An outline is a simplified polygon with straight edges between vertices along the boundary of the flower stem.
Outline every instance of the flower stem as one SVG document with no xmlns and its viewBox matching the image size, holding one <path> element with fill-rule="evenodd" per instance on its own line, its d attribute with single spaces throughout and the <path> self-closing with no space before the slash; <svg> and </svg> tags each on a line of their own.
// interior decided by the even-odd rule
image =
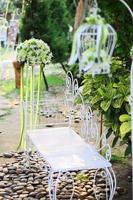
<svg viewBox="0 0 133 200">
<path fill-rule="evenodd" d="M 37 95 L 36 109 L 35 118 L 35 127 L 36 127 L 38 120 L 39 104 L 40 100 L 40 96 L 41 84 L 41 79 L 42 75 L 41 77 L 42 73 L 42 65 L 40 65 L 40 69 L 39 73 L 38 82 Z"/>
</svg>

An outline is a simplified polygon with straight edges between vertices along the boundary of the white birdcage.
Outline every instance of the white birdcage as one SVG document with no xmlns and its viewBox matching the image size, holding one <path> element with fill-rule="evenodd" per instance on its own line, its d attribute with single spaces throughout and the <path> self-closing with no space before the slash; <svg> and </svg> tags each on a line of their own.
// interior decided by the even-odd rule
<svg viewBox="0 0 133 200">
<path fill-rule="evenodd" d="M 73 64 L 77 61 L 79 61 L 79 69 L 80 73 L 83 72 L 89 72 L 93 75 L 98 74 L 109 74 L 110 72 L 110 67 L 111 59 L 115 46 L 117 38 L 116 32 L 115 31 L 113 27 L 109 24 L 105 23 L 103 18 L 99 17 L 101 16 L 97 14 L 98 9 L 97 4 L 93 4 L 93 8 L 92 6 L 89 13 L 91 13 L 90 14 L 88 18 L 86 18 L 86 22 L 79 27 L 74 36 L 73 47 L 71 56 L 69 61 L 69 65 Z"/>
<path fill-rule="evenodd" d="M 106 27 L 108 31 L 107 33 L 106 40 L 101 46 L 99 50 L 100 43 L 100 39 L 102 33 L 102 29 L 101 25 L 88 25 L 84 31 L 84 32 L 81 33 L 80 38 L 81 45 L 79 61 L 80 73 L 81 71 L 86 72 L 90 70 L 93 75 L 98 74 L 103 74 L 101 73 L 107 74 L 105 73 L 109 74 L 110 72 L 110 64 L 112 55 L 115 47 L 116 41 L 116 34 L 114 30 L 111 26 L 112 25 L 107 24 Z"/>
</svg>

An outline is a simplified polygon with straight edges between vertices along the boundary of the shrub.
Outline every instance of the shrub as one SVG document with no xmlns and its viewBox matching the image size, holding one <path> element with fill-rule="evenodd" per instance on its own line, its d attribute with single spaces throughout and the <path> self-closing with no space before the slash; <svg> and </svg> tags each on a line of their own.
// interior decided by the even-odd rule
<svg viewBox="0 0 133 200">
<path fill-rule="evenodd" d="M 54 57 L 55 61 L 60 62 L 62 62 L 66 60 L 69 54 L 70 41 L 68 39 L 69 26 L 67 25 L 71 24 L 72 19 L 71 18 L 71 14 L 68 9 L 66 2 L 68 1 L 64 0 L 28 0 L 26 5 L 25 8 L 25 12 L 22 18 L 21 23 L 20 30 L 20 34 L 22 41 L 29 39 L 32 37 L 34 37 L 38 39 L 41 39 L 48 43 L 50 47 Z"/>
<path fill-rule="evenodd" d="M 124 63 L 120 60 L 115 58 L 112 63 L 111 69 L 112 73 L 112 76 L 110 77 L 106 75 L 97 75 L 93 79 L 91 75 L 87 74 L 85 75 L 83 83 L 83 93 L 85 100 L 91 104 L 94 110 L 97 110 L 104 115 L 104 124 L 108 129 L 108 135 L 109 137 L 112 133 L 116 134 L 112 145 L 114 146 L 117 142 L 119 138 L 121 139 L 121 143 L 125 143 L 128 145 L 125 154 L 129 153 L 131 149 L 131 131 L 130 122 L 126 122 L 131 120 L 128 118 L 127 120 L 127 118 L 123 120 L 123 114 L 130 115 L 129 95 L 130 93 L 130 80 L 129 71 L 123 67 Z M 121 124 L 124 123 L 123 125 Z"/>
</svg>

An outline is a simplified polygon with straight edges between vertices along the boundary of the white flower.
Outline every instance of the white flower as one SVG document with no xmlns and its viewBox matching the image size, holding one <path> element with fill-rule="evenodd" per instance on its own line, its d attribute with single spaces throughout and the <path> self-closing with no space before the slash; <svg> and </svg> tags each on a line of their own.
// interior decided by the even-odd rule
<svg viewBox="0 0 133 200">
<path fill-rule="evenodd" d="M 49 47 L 46 43 L 41 40 L 33 38 L 29 40 L 26 40 L 17 47 L 17 60 L 18 62 L 30 65 L 37 65 L 44 64 L 44 65 L 51 62 L 52 54 Z"/>
</svg>

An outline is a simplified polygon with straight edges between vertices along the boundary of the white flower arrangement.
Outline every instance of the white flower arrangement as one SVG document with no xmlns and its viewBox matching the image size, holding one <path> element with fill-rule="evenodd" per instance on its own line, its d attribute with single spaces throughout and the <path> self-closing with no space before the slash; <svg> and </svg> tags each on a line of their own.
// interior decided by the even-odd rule
<svg viewBox="0 0 133 200">
<path fill-rule="evenodd" d="M 48 44 L 43 41 L 39 39 L 31 38 L 33 39 L 26 40 L 17 47 L 17 61 L 22 64 L 26 64 L 30 66 L 39 65 L 45 65 L 51 62 L 52 56 L 52 54 L 48 45 Z"/>
</svg>

